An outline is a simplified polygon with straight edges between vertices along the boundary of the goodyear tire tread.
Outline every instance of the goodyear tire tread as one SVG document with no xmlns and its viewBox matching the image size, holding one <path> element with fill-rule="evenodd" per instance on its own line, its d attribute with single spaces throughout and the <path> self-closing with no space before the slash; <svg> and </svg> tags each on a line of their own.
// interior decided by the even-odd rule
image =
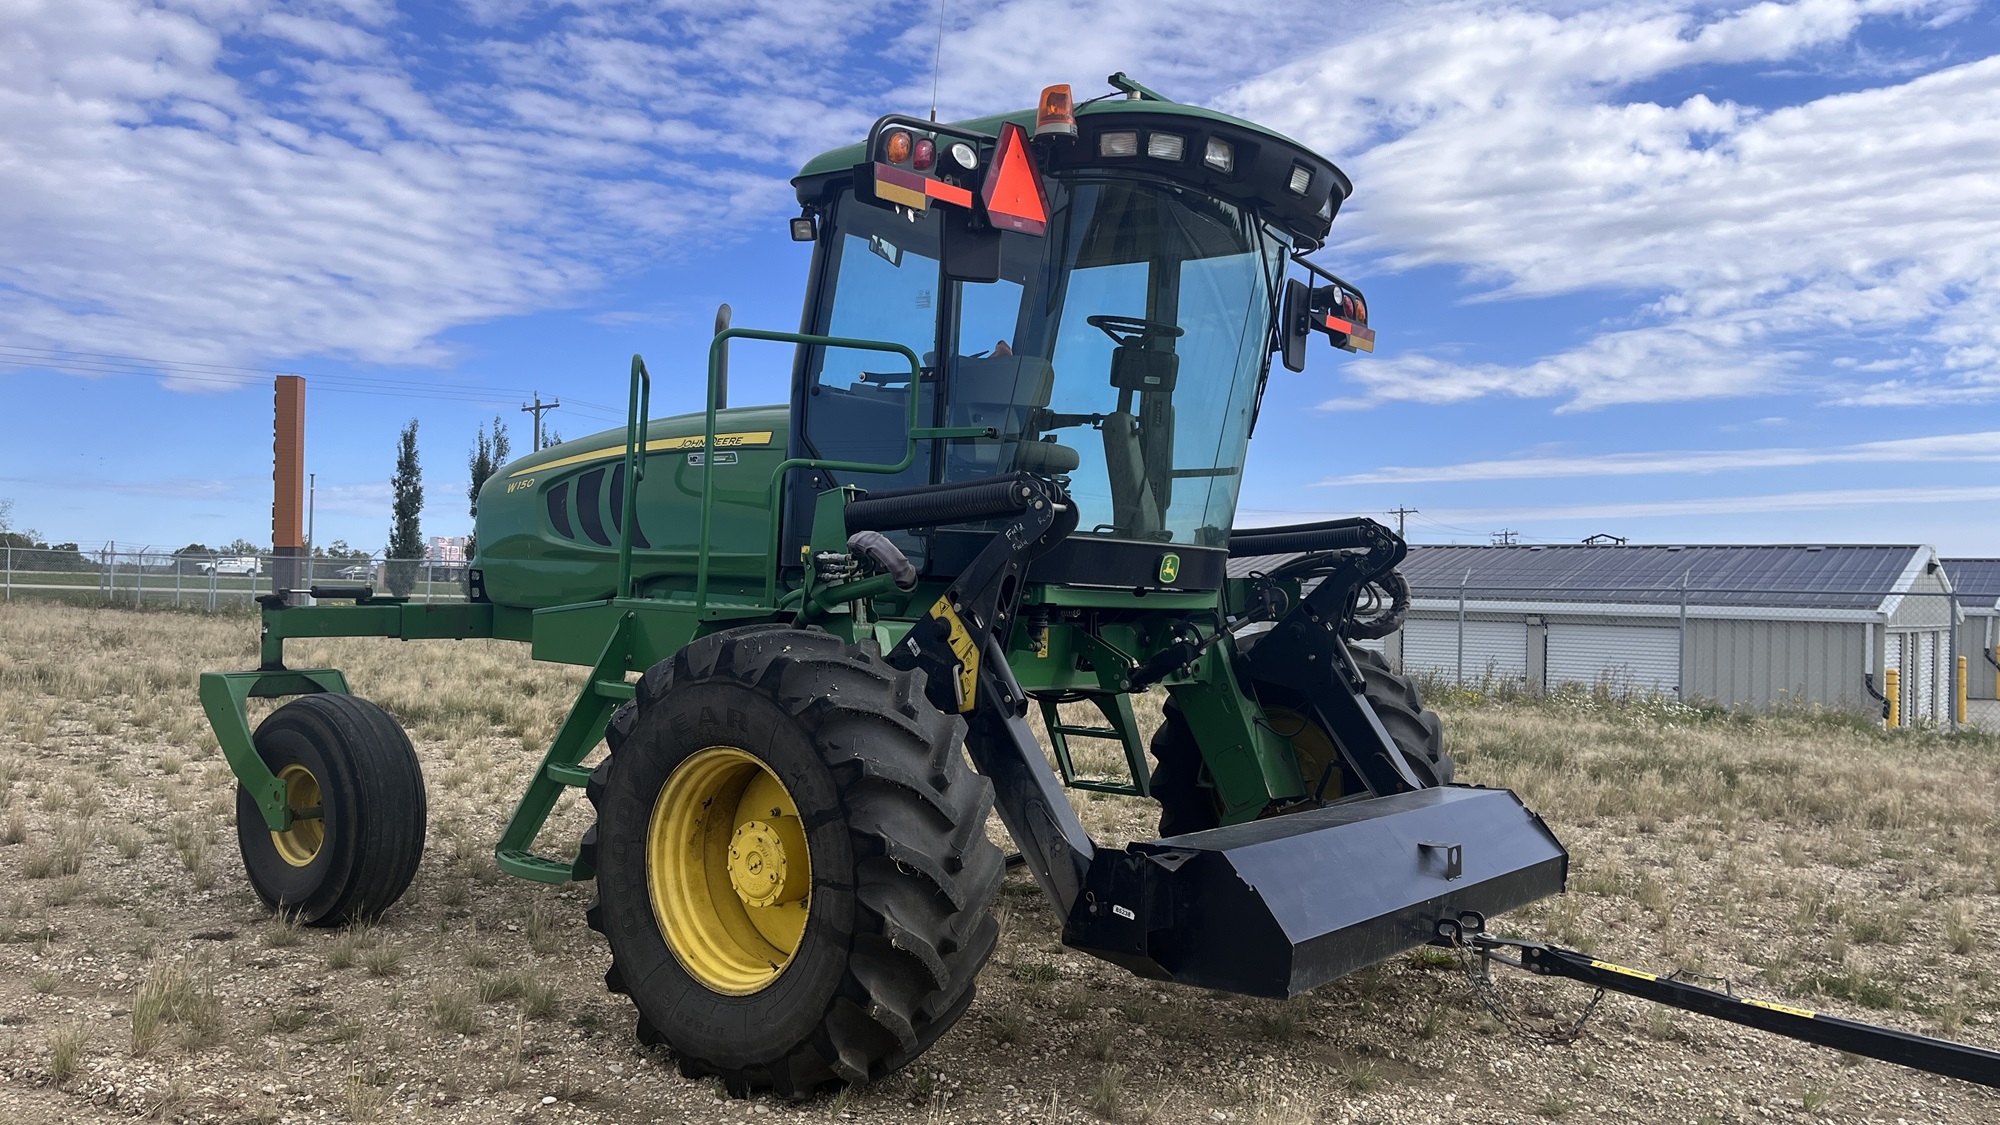
<svg viewBox="0 0 2000 1125">
<path fill-rule="evenodd" d="M 610 752 L 593 771 L 585 793 L 600 818 L 585 836 L 578 857 L 599 879 L 587 919 L 612 945 L 606 988 L 632 997 L 642 1034 L 664 1043 L 684 1075 L 715 1075 L 732 1095 L 767 1089 L 783 1097 L 803 1098 L 828 1085 L 878 1080 L 921 1054 L 960 1018 L 973 999 L 976 975 L 998 941 L 991 909 L 1005 867 L 1001 852 L 984 834 L 993 798 L 991 783 L 973 771 L 962 751 L 963 723 L 928 704 L 922 673 L 892 668 L 871 643 L 852 646 L 823 631 L 762 624 L 705 636 L 643 674 L 633 701 L 613 715 L 606 732 Z M 685 969 L 652 953 L 663 940 L 649 910 L 633 909 L 632 847 L 622 859 L 606 843 L 611 832 L 631 832 L 634 810 L 653 799 L 644 789 L 669 766 L 645 763 L 689 750 L 667 735 L 682 700 L 755 696 L 806 737 L 839 798 L 831 807 L 810 806 L 794 792 L 807 825 L 834 824 L 851 859 L 842 870 L 825 870 L 819 843 L 814 843 L 812 912 L 800 951 L 767 993 L 773 993 L 794 973 L 819 972 L 806 957 L 808 943 L 831 940 L 839 947 L 809 1027 L 731 1057 L 666 1000 L 668 987 L 685 990 Z M 653 957 L 648 976 L 627 963 L 635 958 Z M 810 992 L 820 978 L 808 974 L 792 992 Z M 753 1014 L 762 993 L 741 999 Z M 702 695 L 721 684 L 724 696 Z"/>
</svg>

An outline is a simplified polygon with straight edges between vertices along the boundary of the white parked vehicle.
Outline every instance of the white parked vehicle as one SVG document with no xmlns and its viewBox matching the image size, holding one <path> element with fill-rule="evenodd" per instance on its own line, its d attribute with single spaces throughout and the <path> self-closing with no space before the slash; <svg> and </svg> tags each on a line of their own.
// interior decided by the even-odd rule
<svg viewBox="0 0 2000 1125">
<path fill-rule="evenodd" d="M 220 557 L 198 564 L 198 568 L 202 574 L 241 576 L 257 576 L 261 574 L 261 559 L 256 556 L 240 556 L 236 557 Z"/>
</svg>

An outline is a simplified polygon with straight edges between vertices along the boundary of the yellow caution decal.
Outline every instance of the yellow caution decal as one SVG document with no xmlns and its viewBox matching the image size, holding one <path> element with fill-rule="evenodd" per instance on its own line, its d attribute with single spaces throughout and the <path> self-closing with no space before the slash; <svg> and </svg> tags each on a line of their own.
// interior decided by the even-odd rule
<svg viewBox="0 0 2000 1125">
<path fill-rule="evenodd" d="M 958 712 L 970 712 L 974 708 L 979 657 L 977 646 L 962 620 L 946 598 L 940 598 L 930 609 L 928 617 L 945 623 L 947 630 L 947 643 L 958 663 L 956 670 L 957 678 Z"/>
<path fill-rule="evenodd" d="M 1648 981 L 1658 981 L 1657 975 L 1594 959 L 1589 963 L 1594 968 Z"/>
<path fill-rule="evenodd" d="M 1792 1015 L 1803 1018 L 1816 1018 L 1816 1013 L 1813 1011 L 1796 1008 L 1776 1003 L 1753 999 L 1746 999 L 1742 1002 L 1748 1005 Z"/>
</svg>

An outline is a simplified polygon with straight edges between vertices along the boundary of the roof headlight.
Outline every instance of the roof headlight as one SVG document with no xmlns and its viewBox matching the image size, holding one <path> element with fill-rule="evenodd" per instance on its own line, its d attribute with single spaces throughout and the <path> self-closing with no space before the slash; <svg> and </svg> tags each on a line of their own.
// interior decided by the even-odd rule
<svg viewBox="0 0 2000 1125">
<path fill-rule="evenodd" d="M 1158 132 L 1153 132 L 1147 136 L 1147 155 L 1152 158 L 1168 161 L 1179 162 L 1184 158 L 1186 146 L 1185 138 L 1177 134 Z"/>
<path fill-rule="evenodd" d="M 1292 167 L 1289 180 L 1289 188 L 1293 193 L 1303 195 L 1309 190 L 1313 176 L 1312 169 L 1304 163 L 1295 163 Z"/>
<path fill-rule="evenodd" d="M 1130 157 L 1138 154 L 1138 135 L 1136 131 L 1110 131 L 1099 134 L 1099 152 L 1101 157 Z"/>
<path fill-rule="evenodd" d="M 1206 143 L 1202 162 L 1209 168 L 1226 174 L 1233 171 L 1234 157 L 1233 147 L 1228 141 L 1218 138 L 1209 138 Z"/>
</svg>

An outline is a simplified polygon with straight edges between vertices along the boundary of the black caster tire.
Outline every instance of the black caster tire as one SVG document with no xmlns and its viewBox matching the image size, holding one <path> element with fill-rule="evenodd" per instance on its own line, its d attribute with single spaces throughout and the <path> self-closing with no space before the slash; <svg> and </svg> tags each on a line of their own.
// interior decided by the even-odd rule
<svg viewBox="0 0 2000 1125">
<path fill-rule="evenodd" d="M 300 697 L 275 710 L 259 724 L 253 743 L 264 763 L 288 785 L 288 803 L 295 809 L 320 808 L 319 817 L 295 819 L 286 833 L 271 832 L 253 798 L 238 785 L 236 831 L 249 882 L 263 903 L 304 925 L 325 926 L 376 919 L 407 890 L 420 864 L 426 833 L 427 808 L 422 774 L 412 745 L 402 728 L 380 706 L 350 695 L 326 693 Z"/>
</svg>

